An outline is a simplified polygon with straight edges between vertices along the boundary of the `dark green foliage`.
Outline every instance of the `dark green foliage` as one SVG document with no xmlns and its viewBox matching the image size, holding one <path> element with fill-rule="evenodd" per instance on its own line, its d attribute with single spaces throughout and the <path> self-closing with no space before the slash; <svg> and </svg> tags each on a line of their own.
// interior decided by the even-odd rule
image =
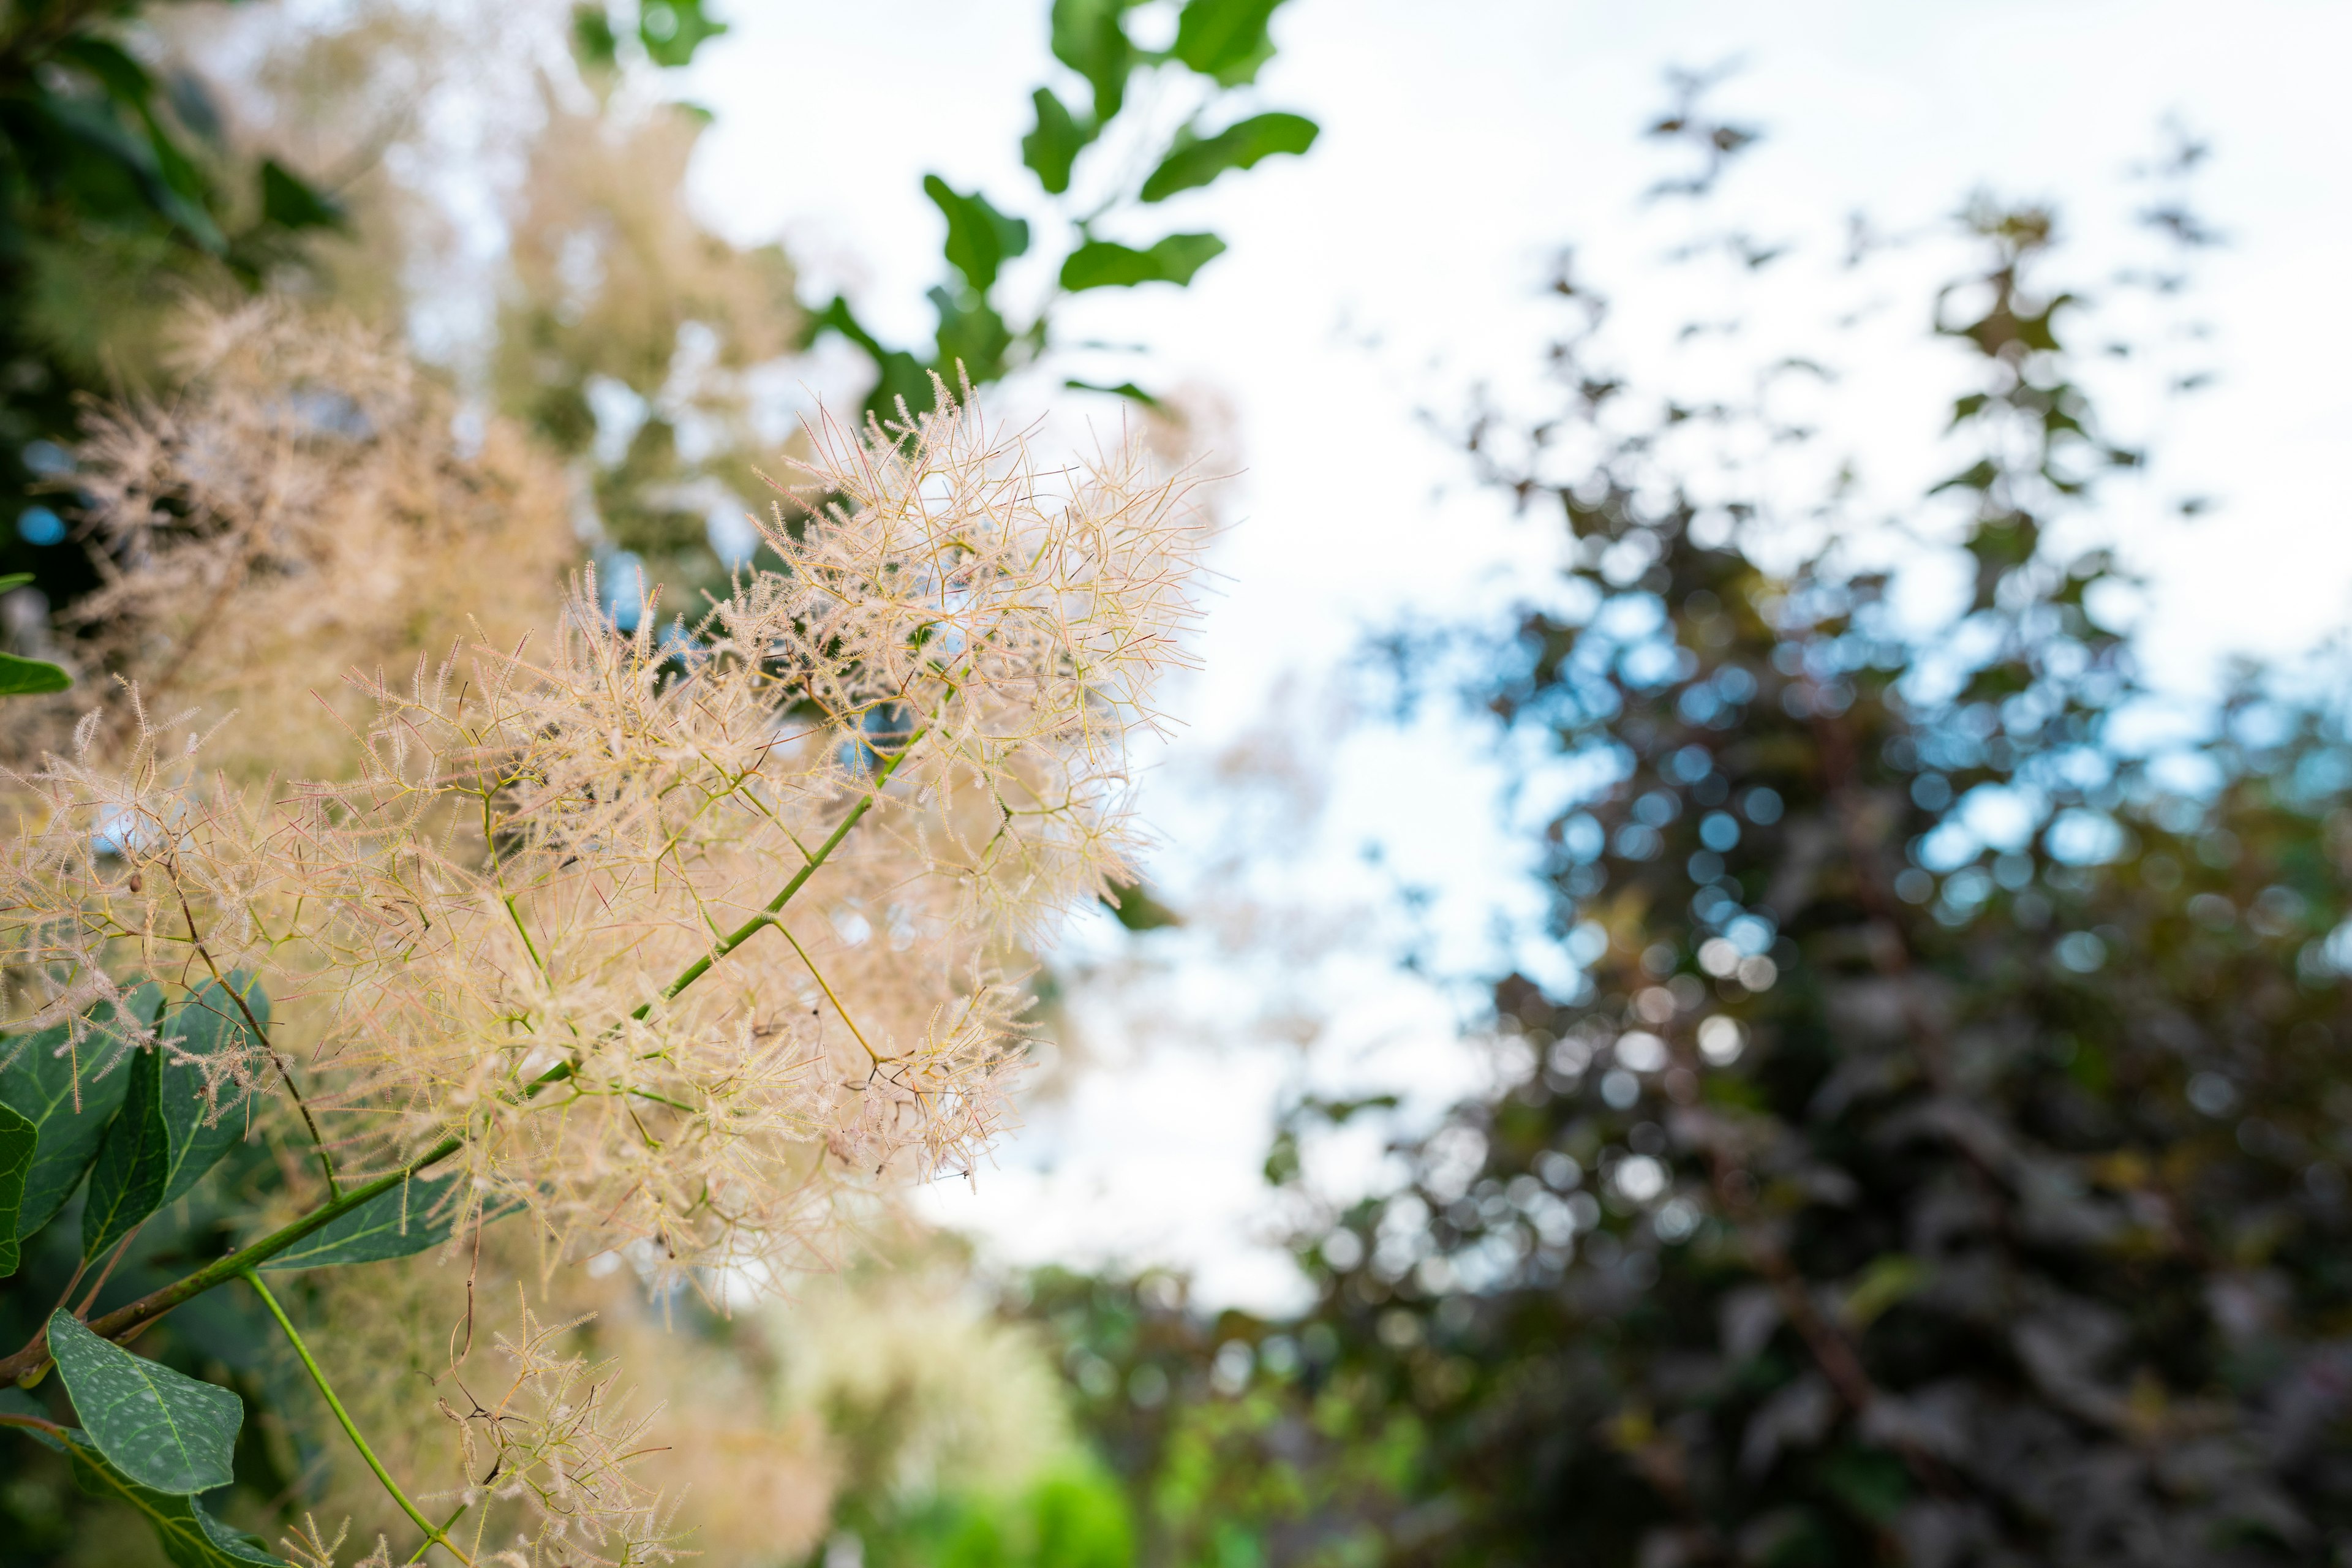
<svg viewBox="0 0 2352 1568">
<path fill-rule="evenodd" d="M 455 1174 L 436 1180 L 417 1178 L 384 1193 L 344 1215 L 268 1261 L 263 1268 L 275 1271 L 383 1260 L 420 1253 L 446 1240 L 463 1212 L 461 1205 L 448 1201 L 452 1189 L 465 1178 Z"/>
<path fill-rule="evenodd" d="M 284 1568 L 283 1561 L 268 1552 L 258 1538 L 225 1524 L 212 1515 L 195 1497 L 154 1489 L 142 1486 L 111 1464 L 84 1433 L 70 1430 L 50 1445 L 67 1455 L 77 1488 L 87 1498 L 129 1505 L 147 1521 L 161 1548 L 175 1568 Z"/>
<path fill-rule="evenodd" d="M 1502 1084 L 1396 1148 L 1411 1179 L 1297 1236 L 1318 1300 L 1298 1322 L 1199 1324 L 1135 1394 L 1146 1292 L 1099 1283 L 1084 1313 L 1036 1307 L 1068 1339 L 1097 1425 L 1140 1495 L 1163 1500 L 1146 1562 L 1200 1562 L 1236 1531 L 1263 1562 L 1645 1564 L 2332 1564 L 2352 1551 L 2351 1275 L 2344 921 L 2352 892 L 2352 754 L 2338 715 L 2242 684 L 2198 743 L 2152 756 L 2125 727 L 2142 697 L 2128 643 L 2093 614 L 2120 571 L 2059 525 L 2143 457 L 2102 431 L 2076 352 L 2095 301 L 2042 282 L 2057 266 L 2048 214 L 1980 204 L 1964 220 L 1983 261 L 1942 295 L 1933 324 L 1973 368 L 1955 427 L 1970 458 L 1918 510 L 1917 533 L 1953 530 L 1971 578 L 1956 626 L 1898 617 L 1885 577 L 1842 567 L 1835 550 L 1769 572 L 1750 552 L 1775 509 L 1737 469 L 1676 466 L 1675 431 L 1798 441 L 1768 410 L 1652 402 L 1594 346 L 1606 302 L 1564 272 L 1574 327 L 1552 351 L 1560 406 L 1527 425 L 1484 414 L 1468 434 L 1484 477 L 1563 525 L 1573 546 L 1562 590 L 1486 641 L 1475 700 L 1598 782 L 1545 826 L 1546 872 L 1573 984 L 1505 975 L 1492 988 Z M 1701 195 L 1753 134 L 1685 110 L 1668 129 L 1711 150 Z M 1276 1184 L 1300 1181 L 1297 1142 L 1355 1108 L 1307 1104 L 1267 1164 Z M 1399 645 L 1404 669 L 1438 666 L 1420 641 Z"/>
<path fill-rule="evenodd" d="M 617 65 L 619 39 L 613 27 L 605 6 L 599 3 L 575 4 L 572 14 L 574 51 L 583 65 L 592 68 L 609 70 Z"/>
<path fill-rule="evenodd" d="M 60 691 L 70 689 L 71 679 L 68 672 L 54 664 L 7 654 L 0 654 L 0 696 L 32 695 Z M 0 594 L 32 582 L 34 575 L 28 572 L 0 575 Z"/>
<path fill-rule="evenodd" d="M 194 78 L 161 82 L 116 37 L 128 5 L 45 0 L 13 6 L 0 26 L 0 571 L 27 571 L 53 604 L 62 604 L 97 581 L 85 552 L 68 543 L 61 498 L 51 494 L 78 427 L 79 397 L 118 392 L 125 367 L 118 349 L 152 355 L 152 344 L 134 342 L 143 319 L 177 289 L 251 287 L 299 257 L 303 233 L 339 221 L 336 204 L 280 162 L 239 167 L 221 149 L 218 117 Z M 56 667 L 0 655 L 0 694 L 63 689 Z"/>
<path fill-rule="evenodd" d="M 260 165 L 259 177 L 264 219 L 289 232 L 310 228 L 340 228 L 348 217 L 341 205 L 295 175 L 274 159 L 265 159 Z"/>
<path fill-rule="evenodd" d="M 105 1129 L 90 1170 L 89 1191 L 82 1213 L 82 1248 L 85 1258 L 100 1258 L 162 1205 L 172 1150 L 161 1103 L 159 1052 L 149 1049 L 136 1051 L 120 1075 L 128 1080 L 121 1104 Z"/>
<path fill-rule="evenodd" d="M 129 1085 L 128 1075 L 121 1069 L 101 1075 L 100 1069 L 122 1047 L 110 1032 L 112 1009 L 103 1004 L 92 1013 L 85 1037 L 76 1041 L 68 1024 L 0 1043 L 0 1053 L 9 1053 L 0 1070 L 0 1100 L 31 1123 L 36 1134 L 36 1148 L 25 1178 L 15 1230 L 19 1242 L 40 1229 L 63 1205 L 98 1154 L 100 1141 Z"/>
<path fill-rule="evenodd" d="M 1124 31 L 1124 16 L 1139 0 L 1052 0 L 1050 41 L 1054 57 L 1084 78 L 1091 89 L 1093 115 L 1097 125 L 1115 117 L 1123 106 L 1127 82 L 1140 56 Z"/>
<path fill-rule="evenodd" d="M 16 1227 L 28 1176 L 37 1146 L 37 1129 L 30 1118 L 5 1104 L 0 1104 L 0 1278 L 14 1273 L 20 1256 Z"/>
<path fill-rule="evenodd" d="M 167 1136 L 166 1181 L 160 1203 L 170 1204 L 188 1193 L 242 1138 L 245 1119 L 207 1093 L 204 1058 L 239 1055 L 267 1042 L 254 1040 L 256 1025 L 267 1031 L 270 1004 L 257 982 L 239 973 L 230 976 L 238 994 L 211 980 L 159 1021 L 159 1033 L 171 1044 L 158 1071 L 159 1103 Z"/>
<path fill-rule="evenodd" d="M 926 176 L 923 189 L 947 219 L 948 232 L 942 251 L 948 262 L 961 273 L 971 289 L 982 294 L 994 286 L 1003 261 L 1026 253 L 1031 234 L 1026 221 L 1001 214 L 980 193 L 959 194 L 935 174 Z"/>
<path fill-rule="evenodd" d="M 1138 932 L 1180 925 L 1183 922 L 1179 914 L 1153 896 L 1149 888 L 1140 882 L 1113 884 L 1109 894 L 1101 900 L 1112 911 L 1121 925 L 1129 931 Z"/>
</svg>

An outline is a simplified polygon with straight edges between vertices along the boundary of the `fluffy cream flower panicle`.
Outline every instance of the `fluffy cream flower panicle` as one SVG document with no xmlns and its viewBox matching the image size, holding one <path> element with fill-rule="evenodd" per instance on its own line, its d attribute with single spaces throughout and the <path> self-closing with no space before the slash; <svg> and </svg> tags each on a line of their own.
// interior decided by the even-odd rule
<svg viewBox="0 0 2352 1568">
<path fill-rule="evenodd" d="M 37 773 L 5 775 L 18 826 L 0 856 L 0 1018 L 11 1039 L 0 1051 L 35 1047 L 26 1037 L 59 1030 L 58 1053 L 74 1052 L 100 1077 L 116 1069 L 132 1048 L 155 1048 L 201 1066 L 213 1115 L 242 1103 L 269 1078 L 274 1063 L 268 1043 L 236 1030 L 204 1056 L 188 1056 L 176 1037 L 156 1034 L 152 995 L 134 1005 L 134 992 L 160 981 L 173 996 L 271 967 L 272 937 L 262 912 L 299 898 L 305 871 L 266 798 L 207 781 L 196 760 L 204 737 L 189 727 L 189 715 L 156 721 L 133 690 L 123 700 L 132 724 L 131 739 L 112 760 L 100 761 L 93 744 L 104 710 L 92 710 L 78 727 L 70 756 L 51 755 Z"/>
<path fill-rule="evenodd" d="M 546 644 L 477 652 L 377 697 L 359 780 L 278 789 L 266 806 L 222 796 L 151 742 L 131 784 L 61 761 L 42 774 L 49 826 L 16 851 L 19 952 L 60 989 L 247 968 L 267 978 L 278 1049 L 301 1043 L 311 1108 L 347 1169 L 380 1170 L 456 1136 L 466 1202 L 520 1203 L 573 1258 L 634 1243 L 655 1268 L 742 1268 L 754 1277 L 824 1258 L 842 1205 L 881 1184 L 970 1173 L 1001 1128 L 1023 1052 L 1023 952 L 1055 920 L 1125 870 L 1128 736 L 1156 721 L 1151 692 L 1192 614 L 1185 583 L 1203 535 L 1181 490 L 1125 454 L 1049 472 L 945 399 L 939 413 L 855 438 L 827 428 L 806 478 L 828 504 L 767 529 L 781 568 L 748 575 L 696 626 L 619 631 L 588 580 Z M 129 808 L 145 826 L 94 851 L 90 825 Z"/>
<path fill-rule="evenodd" d="M 660 1407 L 635 1412 L 614 1390 L 614 1362 L 592 1364 L 582 1355 L 562 1353 L 562 1342 L 588 1319 L 549 1324 L 537 1318 L 524 1301 L 517 1333 L 497 1335 L 497 1347 L 511 1366 L 506 1387 L 482 1401 L 454 1370 L 451 1381 L 464 1405 L 443 1398 L 438 1407 L 457 1428 L 464 1482 L 457 1496 L 470 1507 L 490 1499 L 520 1502 L 527 1524 L 509 1547 L 475 1560 L 509 1568 L 568 1568 L 573 1564 L 634 1565 L 673 1563 L 683 1555 L 671 1527 L 677 1505 L 635 1479 L 629 1465 L 650 1447 L 646 1436 Z"/>
</svg>

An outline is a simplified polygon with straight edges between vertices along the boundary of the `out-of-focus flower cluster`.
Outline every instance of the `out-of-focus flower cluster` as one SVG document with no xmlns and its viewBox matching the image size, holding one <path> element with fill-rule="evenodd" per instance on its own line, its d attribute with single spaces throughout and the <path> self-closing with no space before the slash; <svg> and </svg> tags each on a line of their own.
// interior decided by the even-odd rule
<svg viewBox="0 0 2352 1568">
<path fill-rule="evenodd" d="M 456 1138 L 448 1205 L 522 1204 L 558 1257 L 624 1247 L 652 1272 L 726 1268 L 755 1279 L 824 1256 L 845 1205 L 879 1184 L 970 1173 L 1002 1124 L 1023 1053 L 1024 944 L 1124 868 L 1127 735 L 1153 721 L 1150 692 L 1192 613 L 1185 584 L 1202 534 L 1181 491 L 1128 454 L 1045 473 L 966 407 L 887 429 L 820 431 L 805 509 L 780 509 L 765 532 L 774 558 L 696 621 L 618 631 L 589 581 L 543 642 L 478 647 L 396 685 L 369 680 L 376 713 L 352 738 L 362 763 L 346 780 L 244 788 L 205 770 L 191 723 L 142 712 L 126 747 L 86 728 L 77 750 L 22 776 L 1 893 L 13 1027 L 65 1019 L 149 979 L 173 989 L 244 970 L 272 997 L 274 1038 L 244 1059 L 209 1058 L 223 1112 L 293 1065 L 345 1174 L 384 1170 Z"/>
<path fill-rule="evenodd" d="M 424 651 L 438 658 L 468 631 L 505 642 L 543 617 L 574 549 L 561 474 L 504 420 L 467 416 L 451 393 L 420 369 L 399 344 L 346 318 L 267 297 L 226 311 L 194 306 L 177 321 L 169 362 L 178 379 L 173 395 L 91 412 L 70 483 L 102 582 L 66 615 L 85 634 L 55 651 L 93 674 L 102 668 L 137 685 L 152 707 L 200 702 L 210 714 L 240 713 L 212 751 L 214 763 L 244 773 L 324 773 L 348 765 L 348 729 L 364 726 L 367 704 L 343 679 L 350 668 L 402 670 Z M 86 694 L 16 703 L 0 754 L 21 764 L 58 745 Z M 87 690 L 121 706 L 121 689 L 92 678 Z M 320 722 L 324 701 L 342 721 Z"/>
</svg>

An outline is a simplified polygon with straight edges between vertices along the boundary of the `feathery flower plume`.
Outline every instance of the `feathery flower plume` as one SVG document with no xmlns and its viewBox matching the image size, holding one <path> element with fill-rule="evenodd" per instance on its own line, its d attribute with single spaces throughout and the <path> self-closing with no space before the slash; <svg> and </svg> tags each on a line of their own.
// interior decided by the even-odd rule
<svg viewBox="0 0 2352 1568">
<path fill-rule="evenodd" d="M 497 1347 L 513 1365 L 508 1386 L 486 1405 L 467 1393 L 464 1410 L 443 1399 L 439 1406 L 459 1433 L 460 1462 L 467 1479 L 459 1500 L 472 1506 L 489 1499 L 521 1501 L 530 1524 L 512 1547 L 478 1561 L 525 1568 L 581 1564 L 639 1565 L 675 1562 L 680 1554 L 671 1529 L 677 1507 L 635 1479 L 628 1465 L 644 1452 L 645 1434 L 659 1408 L 633 1414 L 613 1392 L 611 1362 L 591 1365 L 583 1356 L 562 1354 L 557 1347 L 584 1319 L 552 1325 L 540 1321 L 523 1300 L 517 1333 L 497 1335 Z"/>
<path fill-rule="evenodd" d="M 1052 471 L 945 396 L 939 412 L 855 436 L 825 425 L 804 478 L 823 504 L 766 524 L 774 567 L 750 574 L 696 623 L 619 630 L 584 579 L 555 634 L 364 685 L 376 707 L 353 778 L 285 788 L 240 788 L 201 769 L 184 726 L 143 722 L 125 761 L 55 757 L 22 782 L 30 819 L 0 868 L 0 921 L 19 1015 L 152 979 L 171 990 L 242 971 L 263 978 L 275 1008 L 268 1044 L 220 1069 L 222 1103 L 302 1079 L 301 1117 L 345 1171 L 389 1169 L 454 1139 L 457 1181 L 422 1199 L 450 1208 L 527 1207 L 559 1259 L 625 1247 L 652 1273 L 722 1269 L 754 1282 L 827 1257 L 842 1215 L 878 1184 L 969 1173 L 1008 1119 L 1008 1090 L 1023 1058 L 1021 954 L 1057 917 L 1125 871 L 1129 735 L 1157 721 L 1151 693 L 1193 614 L 1186 583 L 1204 537 L 1178 485 L 1150 476 L 1131 451 Z"/>
</svg>

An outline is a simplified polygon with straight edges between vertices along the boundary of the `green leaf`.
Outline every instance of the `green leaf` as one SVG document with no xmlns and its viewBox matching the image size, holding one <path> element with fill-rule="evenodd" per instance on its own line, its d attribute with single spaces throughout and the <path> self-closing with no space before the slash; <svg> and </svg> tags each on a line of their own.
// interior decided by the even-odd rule
<svg viewBox="0 0 2352 1568">
<path fill-rule="evenodd" d="M 103 38 L 86 35 L 67 39 L 55 49 L 56 57 L 89 73 L 111 98 L 131 109 L 143 108 L 151 100 L 154 84 L 149 72 L 119 46 Z"/>
<path fill-rule="evenodd" d="M 73 684 L 67 670 L 54 664 L 0 652 L 0 696 L 44 694 L 66 690 Z"/>
<path fill-rule="evenodd" d="M 318 227 L 337 228 L 343 226 L 347 216 L 341 205 L 271 158 L 262 161 L 259 176 L 264 220 L 289 231 Z"/>
<path fill-rule="evenodd" d="M 958 379 L 958 371 L 975 386 L 1002 377 L 1013 336 L 999 313 L 983 300 L 967 305 L 944 288 L 933 288 L 928 294 L 939 313 L 938 360 L 942 374 L 953 384 Z"/>
<path fill-rule="evenodd" d="M 1064 384 L 1067 388 L 1102 393 L 1126 398 L 1156 412 L 1165 412 L 1163 401 L 1131 381 L 1115 384 L 1094 383 L 1070 377 Z"/>
<path fill-rule="evenodd" d="M 19 1241 L 40 1230 L 65 1203 L 96 1155 L 105 1128 L 124 1098 L 129 1079 L 120 1071 L 100 1078 L 96 1068 L 120 1047 L 110 1029 L 110 1010 L 102 1005 L 90 1015 L 87 1037 L 68 1048 L 68 1026 L 61 1025 L 20 1040 L 0 1043 L 0 1055 L 14 1049 L 0 1070 L 0 1101 L 33 1123 L 37 1140 L 35 1153 L 27 1172 L 15 1233 Z M 141 1024 L 151 1015 L 155 1000 L 143 987 L 132 1005 Z"/>
<path fill-rule="evenodd" d="M 877 382 L 866 399 L 865 410 L 879 418 L 896 418 L 898 402 L 903 398 L 911 413 L 926 413 L 934 405 L 935 393 L 927 366 L 911 353 L 886 346 L 859 321 L 845 299 L 837 296 L 810 321 L 810 341 L 825 331 L 835 331 L 866 352 L 877 366 Z"/>
<path fill-rule="evenodd" d="M 1160 280 L 1186 286 L 1199 268 L 1227 248 L 1222 240 L 1211 234 L 1182 234 L 1167 237 L 1147 249 L 1139 250 L 1109 241 L 1092 240 L 1074 250 L 1060 270 L 1061 287 L 1074 292 L 1100 287 L 1130 286 Z"/>
<path fill-rule="evenodd" d="M 573 44 L 576 56 L 584 67 L 604 69 L 614 68 L 617 62 L 618 41 L 603 4 L 581 4 L 574 6 L 572 14 Z"/>
<path fill-rule="evenodd" d="M 140 1487 L 185 1496 L 230 1483 L 232 1448 L 242 1421 L 243 1404 L 233 1391 L 194 1379 L 138 1356 L 99 1336 L 61 1308 L 48 1319 L 48 1349 L 87 1434 L 110 1464 Z"/>
<path fill-rule="evenodd" d="M 1155 898 L 1141 882 L 1115 882 L 1100 900 L 1115 915 L 1121 925 L 1129 931 L 1138 932 L 1182 925 L 1181 916 Z"/>
<path fill-rule="evenodd" d="M 262 1265 L 263 1269 L 275 1271 L 386 1260 L 422 1252 L 447 1239 L 463 1205 L 438 1206 L 461 1174 L 435 1179 L 415 1179 L 393 1188 L 344 1215 Z M 485 1215 L 485 1224 L 500 1215 Z"/>
<path fill-rule="evenodd" d="M 136 1051 L 125 1073 L 129 1084 L 121 1106 L 104 1131 L 90 1174 L 89 1193 L 82 1215 L 83 1257 L 95 1260 L 160 1207 L 167 1178 L 169 1138 L 159 1103 L 160 1051 L 152 1047 Z"/>
<path fill-rule="evenodd" d="M 1123 14 L 1138 0 L 1055 0 L 1051 11 L 1051 46 L 1054 56 L 1087 79 L 1094 94 L 1094 118 L 1097 125 L 1113 118 L 1122 106 L 1126 81 L 1139 57 L 1123 28 Z"/>
<path fill-rule="evenodd" d="M 1231 88 L 1253 80 L 1260 66 L 1275 53 L 1268 30 L 1271 16 L 1282 0 L 1190 0 L 1181 15 L 1172 52 L 1184 65 Z"/>
<path fill-rule="evenodd" d="M 1033 95 L 1036 114 L 1036 127 L 1022 140 L 1024 163 L 1036 174 L 1045 191 L 1057 195 L 1067 191 L 1076 157 L 1095 139 L 1096 128 L 1091 121 L 1082 125 L 1053 92 L 1041 87 Z"/>
<path fill-rule="evenodd" d="M 34 574 L 30 573 L 16 573 L 0 575 L 0 592 L 5 592 L 30 583 L 34 581 Z"/>
<path fill-rule="evenodd" d="M 975 291 L 984 295 L 996 281 L 1003 261 L 1025 253 L 1031 236 L 1027 221 L 1001 214 L 978 192 L 967 195 L 955 192 L 938 174 L 926 174 L 922 188 L 947 218 L 948 233 L 943 249 L 947 259 L 961 271 Z"/>
<path fill-rule="evenodd" d="M 1181 140 L 1142 184 L 1140 197 L 1146 203 L 1157 202 L 1182 191 L 1206 185 L 1229 170 L 1251 168 L 1266 157 L 1278 154 L 1303 154 L 1312 146 L 1320 130 L 1315 121 L 1297 114 L 1278 111 L 1252 116 L 1212 136 L 1192 141 Z"/>
<path fill-rule="evenodd" d="M 647 0 L 641 9 L 638 26 L 639 37 L 650 58 L 659 67 L 674 68 L 688 66 L 699 45 L 728 31 L 728 25 L 707 16 L 701 0 Z"/>
<path fill-rule="evenodd" d="M 61 1444 L 38 1434 L 40 1439 L 68 1455 L 78 1488 L 89 1498 L 127 1503 L 146 1518 L 166 1559 L 177 1568 L 287 1568 L 282 1560 L 268 1552 L 259 1539 L 215 1520 L 194 1497 L 169 1493 L 142 1486 L 114 1466 L 84 1432 L 68 1429 Z"/>
<path fill-rule="evenodd" d="M 255 1041 L 249 1023 L 232 994 L 217 982 L 210 982 L 170 1015 L 160 1032 L 175 1040 L 179 1059 L 164 1062 L 159 1075 L 159 1103 L 169 1141 L 165 1186 L 158 1205 L 168 1205 L 185 1194 L 241 1140 L 243 1131 L 236 1121 L 226 1116 L 208 1119 L 209 1103 L 205 1093 L 206 1074 L 194 1058 L 242 1055 L 266 1048 L 267 1041 Z M 270 1005 L 256 980 L 237 973 L 230 977 L 257 1023 L 267 1029 Z"/>
<path fill-rule="evenodd" d="M 37 1129 L 31 1120 L 15 1110 L 0 1104 L 0 1279 L 14 1273 L 19 1262 L 20 1247 L 16 1227 L 37 1142 Z"/>
</svg>

